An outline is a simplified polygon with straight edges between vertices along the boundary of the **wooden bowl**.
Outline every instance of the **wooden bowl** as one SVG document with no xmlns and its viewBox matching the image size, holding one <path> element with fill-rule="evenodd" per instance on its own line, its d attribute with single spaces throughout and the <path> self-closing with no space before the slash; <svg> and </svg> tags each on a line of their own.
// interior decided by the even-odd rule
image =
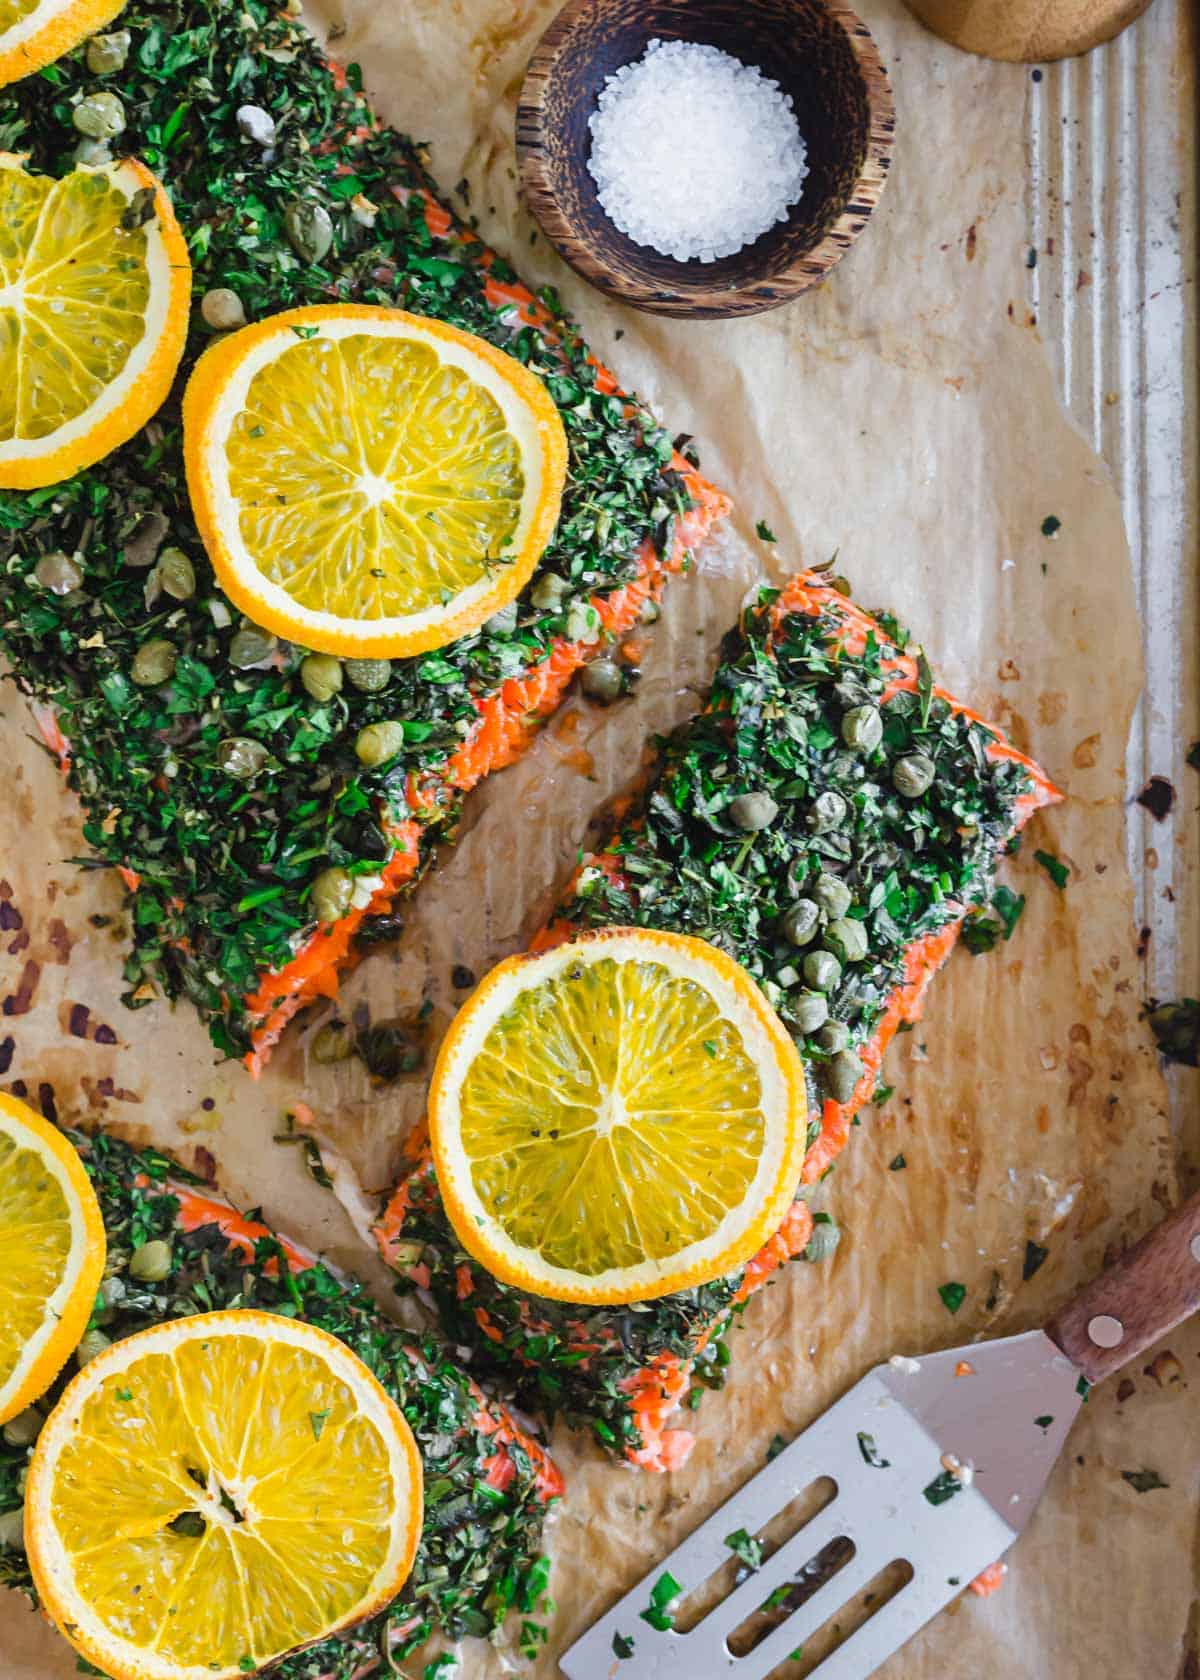
<svg viewBox="0 0 1200 1680">
<path fill-rule="evenodd" d="M 617 299 L 653 313 L 710 318 L 754 313 L 777 306 L 824 279 L 861 233 L 882 192 L 890 161 L 896 115 L 888 79 L 872 37 L 855 13 L 835 0 L 568 0 L 537 46 L 526 72 L 517 109 L 516 140 L 522 186 L 532 211 L 557 251 L 582 277 Z M 637 244 L 614 225 L 600 205 L 588 165 L 591 141 L 588 123 L 607 75 L 641 57 L 652 38 L 711 44 L 759 68 L 792 97 L 811 172 L 787 218 L 737 253 L 708 263 L 678 260 Z"/>
</svg>

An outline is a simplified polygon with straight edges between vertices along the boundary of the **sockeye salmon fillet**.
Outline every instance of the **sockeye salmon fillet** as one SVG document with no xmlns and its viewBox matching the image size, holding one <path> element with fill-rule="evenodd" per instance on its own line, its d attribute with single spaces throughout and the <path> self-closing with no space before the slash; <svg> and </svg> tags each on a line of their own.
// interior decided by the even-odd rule
<svg viewBox="0 0 1200 1680">
<path fill-rule="evenodd" d="M 804 1198 L 844 1148 L 853 1119 L 874 1092 L 884 1054 L 895 1033 L 919 1018 L 930 982 L 952 951 L 967 916 L 990 899 L 995 863 L 1034 812 L 1061 797 L 1044 772 L 967 706 L 935 685 L 925 657 L 904 651 L 908 638 L 893 622 L 871 617 L 811 572 L 779 592 L 766 590 L 728 639 L 706 708 L 670 738 L 650 783 L 606 849 L 585 858 L 534 949 L 546 948 L 580 929 L 611 923 L 667 927 L 715 940 L 754 973 L 801 1045 L 809 1070 L 811 1119 L 802 1185 L 784 1225 L 741 1274 L 628 1309 L 572 1307 L 531 1297 L 497 1283 L 460 1249 L 443 1210 L 424 1136 L 408 1141 L 410 1165 L 380 1215 L 375 1239 L 406 1289 L 418 1289 L 454 1343 L 472 1348 L 478 1369 L 503 1370 L 525 1404 L 564 1413 L 639 1467 L 663 1471 L 684 1462 L 694 1437 L 666 1423 L 695 1380 L 715 1385 L 731 1354 L 724 1336 L 734 1313 L 785 1262 L 803 1253 L 814 1226 Z M 789 909 L 820 900 L 822 926 L 837 917 L 858 920 L 866 950 L 819 993 L 803 976 L 804 959 L 818 934 L 794 941 L 784 932 Z M 733 800 L 746 792 L 768 796 L 774 813 L 760 830 L 739 829 L 728 814 Z"/>
<path fill-rule="evenodd" d="M 518 758 L 582 665 L 627 631 L 730 506 L 647 412 L 591 354 L 548 289 L 536 297 L 464 221 L 439 201 L 423 148 L 377 123 L 346 73 L 327 66 L 301 23 L 286 12 L 226 0 L 136 0 L 122 12 L 131 63 L 156 67 L 127 113 L 121 148 L 155 158 L 191 245 L 197 303 L 213 290 L 234 291 L 250 318 L 328 298 L 400 306 L 475 332 L 519 358 L 543 379 L 562 416 L 571 455 L 558 529 L 516 608 L 445 648 L 362 674 L 348 668 L 340 692 L 317 699 L 300 678 L 303 649 L 250 638 L 216 585 L 185 494 L 177 399 L 182 382 L 213 335 L 197 306 L 175 395 L 144 431 L 96 467 L 47 492 L 0 492 L 0 648 L 41 717 L 44 736 L 85 808 L 84 835 L 95 856 L 119 873 L 130 895 L 126 1000 L 133 1008 L 182 993 L 200 1009 L 219 1049 L 259 1069 L 290 1018 L 310 1001 L 335 994 L 339 975 L 370 939 L 396 935 L 395 902 L 416 880 L 438 838 L 451 835 L 463 796 L 483 778 Z M 62 153 L 61 111 L 96 88 L 82 47 L 56 63 L 54 103 L 38 77 L 5 90 L 6 120 L 31 169 L 58 171 Z M 404 723 L 404 749 L 384 765 L 363 767 L 353 751 L 360 729 L 385 719 Z M 355 887 L 347 915 L 319 925 L 310 894 L 327 868 L 345 869 Z M 132 678 L 140 647 L 165 639 L 176 656 L 170 679 L 144 687 Z M 183 598 L 165 590 L 157 560 L 172 547 L 192 561 L 196 587 Z M 269 148 L 250 142 L 239 115 L 248 105 L 278 116 Z M 203 110 L 194 102 L 195 77 L 205 77 Z"/>
<path fill-rule="evenodd" d="M 110 1258 L 102 1329 L 112 1341 L 178 1314 L 242 1304 L 309 1320 L 335 1334 L 365 1361 L 404 1411 L 414 1431 L 424 1466 L 426 1522 L 414 1569 L 399 1598 L 367 1622 L 287 1657 L 270 1671 L 280 1680 L 349 1680 L 386 1664 L 387 1669 L 434 1633 L 485 1635 L 502 1624 L 510 1608 L 533 1614 L 545 1588 L 549 1565 L 540 1550 L 545 1511 L 563 1492 L 561 1477 L 542 1447 L 457 1367 L 436 1337 L 408 1332 L 379 1312 L 363 1288 L 252 1216 L 243 1216 L 167 1157 L 108 1137 L 72 1134 L 102 1204 Z M 171 1244 L 172 1270 L 162 1282 L 147 1282 L 128 1273 L 129 1254 L 137 1244 L 156 1240 Z M 0 1512 L 19 1507 L 18 1480 L 30 1450 L 0 1441 Z M 6 1553 L 0 1580 L 35 1597 L 23 1553 Z M 72 1360 L 54 1392 L 75 1372 Z"/>
</svg>

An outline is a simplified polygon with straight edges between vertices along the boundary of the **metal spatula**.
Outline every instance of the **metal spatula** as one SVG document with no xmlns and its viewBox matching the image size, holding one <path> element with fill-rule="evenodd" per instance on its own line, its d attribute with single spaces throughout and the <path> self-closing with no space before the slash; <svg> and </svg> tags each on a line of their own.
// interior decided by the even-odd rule
<svg viewBox="0 0 1200 1680">
<path fill-rule="evenodd" d="M 881 1365 L 866 1376 L 674 1550 L 559 1660 L 568 1680 L 763 1680 L 831 1621 L 893 1564 L 903 1563 L 908 1580 L 893 1596 L 878 1594 L 879 1608 L 811 1670 L 818 1680 L 863 1680 L 1010 1546 L 1024 1529 L 1087 1392 L 1200 1307 L 1200 1193 L 1082 1290 L 1044 1330 Z M 836 1490 L 822 1509 L 684 1633 L 670 1623 L 687 1621 L 688 1600 L 717 1572 L 731 1568 L 730 1538 L 743 1559 L 757 1560 L 756 1542 L 773 1518 L 819 1478 L 831 1478 Z"/>
</svg>

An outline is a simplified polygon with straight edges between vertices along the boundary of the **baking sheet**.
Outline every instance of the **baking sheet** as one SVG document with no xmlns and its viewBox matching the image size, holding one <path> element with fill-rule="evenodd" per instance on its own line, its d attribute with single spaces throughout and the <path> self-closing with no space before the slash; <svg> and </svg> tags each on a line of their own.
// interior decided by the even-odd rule
<svg viewBox="0 0 1200 1680">
<path fill-rule="evenodd" d="M 982 959 L 960 953 L 934 988 L 928 1021 L 889 1054 L 890 1103 L 868 1114 L 826 1191 L 846 1235 L 832 1266 L 796 1266 L 746 1312 L 729 1387 L 694 1414 L 701 1441 L 683 1473 L 651 1479 L 613 1468 L 561 1432 L 555 1444 L 570 1490 L 556 1530 L 551 1651 L 535 1672 L 553 1674 L 553 1654 L 754 1468 L 775 1431 L 789 1436 L 877 1358 L 1034 1323 L 1114 1245 L 1141 1232 L 1175 1192 L 1176 1161 L 1163 1082 L 1138 1013 L 1144 987 L 1125 846 L 1125 752 L 1142 679 L 1136 590 L 1108 469 L 1063 409 L 1030 294 L 1027 127 L 1044 92 L 1025 69 L 969 59 L 934 41 L 892 0 L 863 0 L 896 84 L 900 136 L 890 186 L 871 229 L 827 284 L 790 308 L 738 324 L 661 322 L 626 312 L 587 291 L 548 251 L 516 204 L 510 117 L 523 63 L 555 5 L 486 0 L 351 0 L 313 15 L 318 32 L 345 25 L 333 51 L 359 63 L 381 114 L 431 141 L 434 169 L 446 185 L 466 177 L 483 232 L 514 257 L 530 281 L 559 283 L 598 350 L 678 428 L 696 433 L 706 468 L 737 496 L 734 527 L 670 593 L 637 698 L 607 713 L 571 703 L 524 761 L 472 797 L 461 843 L 424 884 L 401 946 L 367 961 L 346 987 L 347 1006 L 393 1016 L 428 997 L 444 1023 L 455 963 L 480 972 L 534 929 L 603 801 L 630 782 L 646 736 L 690 712 L 746 586 L 834 552 L 863 604 L 892 607 L 917 630 L 940 674 L 1003 724 L 1068 789 L 1069 803 L 1039 821 L 1010 876 L 1029 904 L 1013 943 Z M 66 1117 L 100 1120 L 167 1147 L 212 1153 L 229 1192 L 386 1286 L 334 1201 L 308 1180 L 295 1151 L 271 1143 L 287 1103 L 301 1095 L 362 1185 L 386 1183 L 400 1131 L 420 1109 L 420 1083 L 372 1090 L 358 1067 L 316 1068 L 296 1031 L 257 1087 L 237 1067 L 219 1066 L 187 1006 L 128 1014 L 119 1006 L 120 888 L 105 876 L 76 874 L 77 819 L 10 686 L 3 687 L 0 726 L 15 778 L 0 823 L 0 891 L 24 923 L 0 949 L 0 1066 Z M 963 1600 L 887 1665 L 890 1677 L 1174 1675 L 1200 1659 L 1194 1541 L 1198 1488 L 1194 1382 L 1200 1339 L 1193 1331 L 1168 1341 L 1177 1361 L 1148 1362 L 1092 1398 L 998 1596 Z M 15 1599 L 0 1600 L 0 1648 L 6 1680 L 49 1680 L 74 1673 L 73 1658 Z M 510 1656 L 472 1645 L 462 1655 L 471 1680 L 502 1672 Z M 1032 861 L 1034 845 L 1060 854 L 1073 872 L 1061 895 Z M 1120 1473 L 1154 1467 L 1171 1486 L 1138 1496 Z M 964 1309 L 950 1320 L 936 1289 L 953 1278 L 969 1288 Z M 1020 1281 L 1027 1239 L 1051 1251 L 1035 1278 Z M 89 1006 L 89 1038 L 69 1036 L 72 1003 Z M 1134 381 L 1119 397 L 1136 410 L 1149 394 Z M 759 518 L 779 535 L 771 548 L 752 535 Z M 1137 29 L 1163 29 L 1161 0 Z"/>
</svg>

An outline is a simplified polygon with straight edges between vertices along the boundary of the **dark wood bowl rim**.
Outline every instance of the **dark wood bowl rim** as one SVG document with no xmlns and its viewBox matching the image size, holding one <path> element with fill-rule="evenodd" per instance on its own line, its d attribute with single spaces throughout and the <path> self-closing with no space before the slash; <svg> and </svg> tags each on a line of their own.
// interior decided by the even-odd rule
<svg viewBox="0 0 1200 1680">
<path fill-rule="evenodd" d="M 531 57 L 520 89 L 516 115 L 516 149 L 521 189 L 535 217 L 560 256 L 586 280 L 609 295 L 650 313 L 711 318 L 760 312 L 786 302 L 823 280 L 860 234 L 879 199 L 888 176 L 894 140 L 895 104 L 887 72 L 872 34 L 854 11 L 839 0 L 812 0 L 843 32 L 863 80 L 868 110 L 867 146 L 863 162 L 843 208 L 817 243 L 796 257 L 787 269 L 743 284 L 675 289 L 664 283 L 656 285 L 656 296 L 649 297 L 644 286 L 610 266 L 592 249 L 584 246 L 559 209 L 546 174 L 543 149 L 524 137 L 543 131 L 543 95 L 558 56 L 575 27 L 577 12 L 595 0 L 567 0 L 541 37 Z"/>
</svg>

